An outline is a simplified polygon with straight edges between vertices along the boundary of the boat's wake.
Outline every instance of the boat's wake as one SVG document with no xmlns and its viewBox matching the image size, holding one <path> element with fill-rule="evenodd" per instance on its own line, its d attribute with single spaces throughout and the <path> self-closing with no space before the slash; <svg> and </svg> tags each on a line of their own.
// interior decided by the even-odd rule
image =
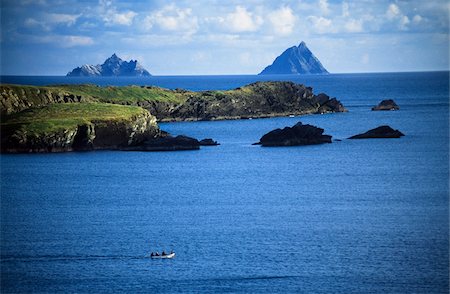
<svg viewBox="0 0 450 294">
<path fill-rule="evenodd" d="M 42 262 L 65 261 L 86 261 L 93 260 L 91 261 L 98 260 L 131 260 L 148 259 L 150 256 L 143 256 L 121 255 L 1 255 L 0 260 L 2 262 L 33 262 L 37 261 Z"/>
</svg>

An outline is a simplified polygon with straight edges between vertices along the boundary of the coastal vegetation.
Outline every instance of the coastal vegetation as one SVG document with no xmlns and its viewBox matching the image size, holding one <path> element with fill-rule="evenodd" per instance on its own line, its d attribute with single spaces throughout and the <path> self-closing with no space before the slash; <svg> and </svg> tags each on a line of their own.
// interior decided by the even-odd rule
<svg viewBox="0 0 450 294">
<path fill-rule="evenodd" d="M 20 153 L 25 152 L 47 152 L 78 151 L 110 149 L 118 149 L 138 145 L 149 139 L 158 137 L 162 135 L 156 122 L 156 118 L 143 108 L 132 106 L 127 106 L 92 102 L 94 103 L 66 103 L 54 104 L 28 109 L 2 117 L 1 126 L 1 148 L 2 152 Z"/>
<path fill-rule="evenodd" d="M 212 120 L 223 119 L 255 118 L 277 116 L 298 115 L 314 113 L 341 112 L 347 111 L 343 105 L 337 100 L 322 93 L 317 95 L 313 94 L 312 88 L 290 82 L 257 82 L 239 88 L 223 91 L 203 91 L 197 92 L 180 89 L 171 90 L 152 86 L 110 86 L 104 87 L 93 85 L 22 86 L 16 85 L 0 85 L 1 101 L 1 115 L 7 115 L 24 110 L 29 108 L 43 106 L 54 103 L 74 103 L 97 102 L 139 106 L 146 109 L 160 121 Z"/>
<path fill-rule="evenodd" d="M 78 150 L 113 149 L 128 150 L 159 150 L 161 144 L 165 150 L 175 150 L 168 145 L 176 145 L 175 149 L 198 148 L 198 144 L 179 138 L 175 141 L 158 129 L 157 121 L 186 121 L 254 118 L 336 112 L 346 112 L 344 106 L 336 99 L 322 93 L 317 95 L 313 94 L 312 88 L 290 82 L 257 82 L 239 88 L 223 91 L 203 91 L 197 92 L 180 89 L 171 90 L 153 86 L 127 86 L 67 85 L 37 86 L 15 85 L 0 85 L 1 140 L 3 152 L 48 152 Z"/>
<path fill-rule="evenodd" d="M 45 107 L 31 108 L 23 111 L 19 113 L 15 113 L 6 117 L 2 117 L 2 130 L 13 129 L 21 129 L 22 131 L 32 135 L 42 135 L 61 130 L 75 128 L 79 125 L 90 124 L 95 121 L 109 121 L 113 122 L 130 121 L 137 116 L 142 115 L 147 111 L 139 107 L 118 105 L 103 103 L 63 103 L 61 104 L 51 104 Z"/>
</svg>

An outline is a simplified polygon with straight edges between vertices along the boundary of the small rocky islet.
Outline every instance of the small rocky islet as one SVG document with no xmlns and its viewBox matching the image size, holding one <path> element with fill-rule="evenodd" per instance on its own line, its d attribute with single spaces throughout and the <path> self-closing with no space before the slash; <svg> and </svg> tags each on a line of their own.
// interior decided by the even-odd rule
<svg viewBox="0 0 450 294">
<path fill-rule="evenodd" d="M 323 134 L 324 129 L 314 126 L 307 124 L 303 124 L 299 122 L 292 127 L 286 127 L 282 129 L 276 129 L 269 132 L 262 136 L 259 142 L 253 145 L 260 145 L 264 147 L 293 146 L 311 145 L 327 143 L 331 143 L 332 136 Z"/>
<path fill-rule="evenodd" d="M 262 136 L 259 142 L 252 144 L 255 145 L 260 145 L 264 147 L 274 147 L 293 146 L 312 145 L 328 143 L 332 143 L 332 136 L 323 134 L 324 129 L 299 122 L 292 127 L 286 127 L 282 129 L 276 129 L 269 132 Z M 367 132 L 350 137 L 347 139 L 361 139 L 384 138 L 399 138 L 405 135 L 398 130 L 394 130 L 389 126 L 384 125 L 367 131 Z M 339 139 L 335 139 L 335 141 L 343 141 Z"/>
<path fill-rule="evenodd" d="M 160 130 L 157 121 L 188 121 L 257 118 L 320 113 L 345 112 L 345 107 L 336 99 L 324 94 L 315 95 L 310 87 L 290 82 L 256 82 L 236 89 L 225 91 L 206 91 L 196 92 L 180 89 L 172 90 L 155 87 L 134 86 L 120 87 L 101 87 L 93 85 L 29 86 L 15 85 L 0 85 L 1 143 L 1 151 L 11 153 L 48 152 L 103 150 L 149 151 L 180 150 L 192 150 L 204 146 L 219 145 L 213 140 L 199 140 L 182 136 L 174 137 Z"/>
<path fill-rule="evenodd" d="M 372 111 L 388 111 L 399 110 L 400 108 L 396 103 L 394 100 L 390 99 L 384 99 L 386 100 L 382 100 L 377 106 L 373 107 L 372 106 Z"/>
<path fill-rule="evenodd" d="M 386 125 L 384 125 L 370 130 L 364 133 L 352 136 L 347 139 L 364 139 L 383 138 L 399 138 L 403 136 L 404 136 L 404 134 L 398 130 L 396 130 Z"/>
</svg>

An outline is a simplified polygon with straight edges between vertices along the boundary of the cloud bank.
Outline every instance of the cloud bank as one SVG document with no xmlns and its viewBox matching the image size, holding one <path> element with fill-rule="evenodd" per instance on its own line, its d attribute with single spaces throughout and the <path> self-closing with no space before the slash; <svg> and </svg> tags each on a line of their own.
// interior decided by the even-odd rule
<svg viewBox="0 0 450 294">
<path fill-rule="evenodd" d="M 46 50 L 62 57 L 70 53 L 87 58 L 96 58 L 116 52 L 131 56 L 142 56 L 151 70 L 158 74 L 198 74 L 255 73 L 270 62 L 283 50 L 304 40 L 328 68 L 334 72 L 394 70 L 394 66 L 400 70 L 448 69 L 448 56 L 449 4 L 443 0 L 423 1 L 419 0 L 403 1 L 380 0 L 352 1 L 305 0 L 299 1 L 289 0 L 277 2 L 269 1 L 134 1 L 102 0 L 88 5 L 74 0 L 68 0 L 62 4 L 60 0 L 22 1 L 5 0 L 2 4 L 3 14 L 3 24 L 2 47 L 6 60 L 26 52 L 25 47 L 36 55 Z M 72 68 L 72 64 L 61 64 L 60 67 Z M 7 62 L 4 71 L 11 72 Z M 211 67 L 211 62 L 219 63 L 219 66 Z M 59 48 L 79 51 L 66 52 Z M 94 64 L 102 60 L 88 60 Z"/>
</svg>

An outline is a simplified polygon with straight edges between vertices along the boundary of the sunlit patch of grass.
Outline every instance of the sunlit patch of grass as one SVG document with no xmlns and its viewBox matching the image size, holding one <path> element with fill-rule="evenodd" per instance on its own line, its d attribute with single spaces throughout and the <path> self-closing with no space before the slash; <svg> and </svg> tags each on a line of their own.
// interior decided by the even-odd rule
<svg viewBox="0 0 450 294">
<path fill-rule="evenodd" d="M 118 105 L 103 103 L 63 103 L 59 104 L 50 104 L 44 107 L 36 108 L 31 108 L 18 113 L 13 114 L 3 119 L 2 129 L 7 128 L 19 129 L 34 134 L 41 134 L 54 132 L 60 130 L 71 129 L 83 124 L 89 124 L 93 121 L 129 121 L 135 116 L 143 114 L 146 110 L 139 107 Z"/>
</svg>

